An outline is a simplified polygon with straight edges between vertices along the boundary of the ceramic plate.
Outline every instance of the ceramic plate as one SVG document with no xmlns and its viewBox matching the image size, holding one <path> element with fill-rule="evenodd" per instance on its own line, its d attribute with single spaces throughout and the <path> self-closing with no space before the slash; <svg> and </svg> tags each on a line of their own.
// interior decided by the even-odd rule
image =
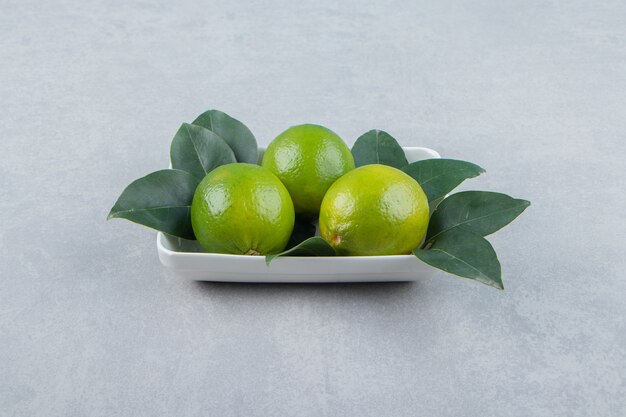
<svg viewBox="0 0 626 417">
<path fill-rule="evenodd" d="M 420 261 L 413 255 L 347 257 L 283 257 L 273 260 L 270 266 L 266 265 L 264 256 L 227 255 L 223 254 L 203 253 L 195 241 L 187 241 L 171 237 L 159 232 L 157 236 L 157 249 L 160 262 L 181 278 L 201 281 L 303 283 L 407 281 L 429 276 L 437 270 Z M 415 147 L 404 147 L 408 162 L 440 157 L 437 152 L 427 148 Z"/>
</svg>

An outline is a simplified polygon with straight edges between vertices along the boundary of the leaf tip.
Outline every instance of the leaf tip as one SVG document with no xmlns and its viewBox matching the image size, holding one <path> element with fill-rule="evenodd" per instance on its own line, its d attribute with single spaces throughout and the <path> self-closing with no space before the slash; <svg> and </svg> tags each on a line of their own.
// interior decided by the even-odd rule
<svg viewBox="0 0 626 417">
<path fill-rule="evenodd" d="M 531 206 L 531 202 L 527 200 L 523 199 L 515 199 L 516 202 L 519 203 L 519 204 L 521 208 L 520 214 L 524 212 L 527 208 Z"/>
<path fill-rule="evenodd" d="M 502 281 L 498 282 L 494 282 L 492 286 L 500 291 L 504 291 L 504 286 L 502 282 Z"/>
<path fill-rule="evenodd" d="M 111 209 L 111 210 L 108 214 L 106 218 L 107 221 L 113 218 L 115 218 L 117 217 L 117 213 L 112 210 L 114 209 Z"/>
</svg>

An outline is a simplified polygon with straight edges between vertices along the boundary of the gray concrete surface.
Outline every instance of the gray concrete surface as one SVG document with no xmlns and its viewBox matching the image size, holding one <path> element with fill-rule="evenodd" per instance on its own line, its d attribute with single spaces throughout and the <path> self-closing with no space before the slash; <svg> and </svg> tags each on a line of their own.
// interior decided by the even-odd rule
<svg viewBox="0 0 626 417">
<path fill-rule="evenodd" d="M 0 41 L 0 416 L 624 416 L 626 408 L 626 262 L 625 157 L 626 144 L 626 4 L 622 1 L 339 2 L 326 0 L 295 2 L 108 2 L 0 0 Z M 326 124 L 352 143 L 359 134 L 374 127 L 390 131 L 404 145 L 425 145 L 439 150 L 444 156 L 475 161 L 489 173 L 464 187 L 501 191 L 533 201 L 533 206 L 515 223 L 491 239 L 503 262 L 505 292 L 442 274 L 410 284 L 340 285 L 232 285 L 181 281 L 162 268 L 157 259 L 153 232 L 128 222 L 103 220 L 119 193 L 129 181 L 167 165 L 169 141 L 182 121 L 189 121 L 206 108 L 219 108 L 245 121 L 264 145 L 287 126 L 304 122 Z"/>
</svg>

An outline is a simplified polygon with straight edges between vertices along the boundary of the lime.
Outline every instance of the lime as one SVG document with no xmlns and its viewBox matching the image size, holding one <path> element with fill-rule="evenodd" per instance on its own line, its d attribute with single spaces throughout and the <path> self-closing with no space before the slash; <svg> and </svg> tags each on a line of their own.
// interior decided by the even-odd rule
<svg viewBox="0 0 626 417">
<path fill-rule="evenodd" d="M 330 186 L 340 177 L 354 168 L 354 160 L 349 148 L 339 136 L 323 126 L 308 124 L 291 127 L 282 133 L 271 142 L 266 151 L 262 161 L 262 166 L 273 172 L 285 184 L 292 198 L 296 213 L 313 217 L 317 217 L 323 197 Z"/>
<path fill-rule="evenodd" d="M 422 242 L 427 230 L 429 218 L 429 207 L 427 197 L 419 184 L 412 178 L 398 169 L 383 165 L 373 164 L 360 167 L 348 173 L 335 182 L 326 193 L 321 206 L 319 224 L 321 236 L 341 255 L 385 255 L 408 254 Z"/>
<path fill-rule="evenodd" d="M 198 241 L 208 252 L 251 255 L 263 255 L 283 251 L 289 239 L 294 225 L 295 214 L 292 201 L 286 188 L 273 173 L 257 165 L 242 163 L 233 163 L 218 167 L 205 176 L 196 189 L 191 208 L 191 218 L 193 230 Z"/>
</svg>

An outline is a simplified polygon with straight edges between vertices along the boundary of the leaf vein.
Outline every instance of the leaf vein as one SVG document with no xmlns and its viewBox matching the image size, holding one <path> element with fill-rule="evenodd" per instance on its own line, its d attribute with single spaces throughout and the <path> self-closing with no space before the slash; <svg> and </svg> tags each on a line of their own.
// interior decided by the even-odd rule
<svg viewBox="0 0 626 417">
<path fill-rule="evenodd" d="M 207 174 L 208 173 L 200 158 L 200 155 L 195 142 L 192 137 L 189 129 L 189 125 L 185 125 L 190 142 L 191 142 L 195 152 L 196 159 L 197 159 L 205 174 Z"/>
<path fill-rule="evenodd" d="M 424 181 L 419 184 L 423 185 L 429 182 L 437 179 L 444 176 L 447 176 L 453 173 L 461 173 L 466 170 L 462 169 L 459 169 L 455 170 L 450 170 L 437 175 L 431 177 Z M 468 177 L 468 179 L 470 178 L 474 178 L 472 177 Z M 474 175 L 475 176 L 479 174 Z"/>
<path fill-rule="evenodd" d="M 163 209 L 182 208 L 189 208 L 192 206 L 190 205 L 177 205 L 175 206 L 163 206 L 147 208 L 135 208 L 113 212 L 112 215 L 117 216 L 118 214 L 129 213 L 147 211 Z"/>
<path fill-rule="evenodd" d="M 477 217 L 457 223 L 450 227 L 440 231 L 436 234 L 430 237 L 428 240 L 431 241 L 436 237 L 443 233 L 468 223 L 498 214 L 504 213 L 518 208 L 521 206 L 519 205 L 517 206 L 509 207 L 509 208 L 488 213 L 482 216 Z M 469 207 L 468 209 L 468 216 L 469 214 Z"/>
<path fill-rule="evenodd" d="M 481 277 L 489 279 L 491 279 L 481 271 L 472 265 L 465 261 L 448 252 L 444 251 L 445 250 L 434 248 L 436 249 L 430 249 L 430 251 L 443 253 L 449 256 L 455 260 L 462 263 L 466 265 L 477 272 Z"/>
</svg>

